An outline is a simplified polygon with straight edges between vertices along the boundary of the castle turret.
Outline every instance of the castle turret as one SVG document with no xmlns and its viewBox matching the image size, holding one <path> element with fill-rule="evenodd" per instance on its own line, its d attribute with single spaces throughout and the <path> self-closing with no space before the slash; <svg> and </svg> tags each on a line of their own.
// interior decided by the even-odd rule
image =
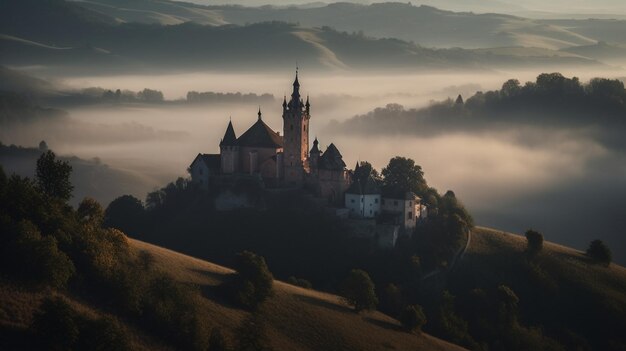
<svg viewBox="0 0 626 351">
<path fill-rule="evenodd" d="M 284 178 L 285 184 L 292 186 L 299 186 L 303 184 L 305 172 L 308 172 L 308 160 L 309 156 L 308 152 L 309 122 L 310 117 L 309 112 L 310 108 L 310 104 L 303 104 L 300 94 L 300 84 L 298 78 L 298 73 L 296 70 L 296 76 L 293 85 L 293 89 L 290 101 L 285 105 L 286 100 L 283 103 L 283 113 L 284 131 L 283 135 L 284 147 L 284 157 L 283 161 L 284 167 Z"/>
<path fill-rule="evenodd" d="M 220 143 L 221 172 L 225 174 L 229 174 L 237 172 L 239 169 L 239 148 L 237 144 L 237 140 L 232 123 L 230 120 L 225 133 Z"/>
<path fill-rule="evenodd" d="M 309 165 L 312 172 L 316 171 L 317 170 L 319 158 L 320 158 L 321 152 L 319 149 L 318 144 L 319 144 L 317 138 L 314 139 L 313 146 L 309 153 Z"/>
</svg>

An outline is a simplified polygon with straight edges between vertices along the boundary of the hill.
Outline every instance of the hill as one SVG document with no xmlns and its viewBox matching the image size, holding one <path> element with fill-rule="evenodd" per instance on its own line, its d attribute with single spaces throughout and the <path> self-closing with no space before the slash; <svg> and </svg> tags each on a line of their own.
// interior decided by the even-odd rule
<svg viewBox="0 0 626 351">
<path fill-rule="evenodd" d="M 324 22 L 292 24 L 299 18 L 287 13 L 285 17 L 275 16 L 276 10 L 269 8 L 252 9 L 236 7 L 219 8 L 218 13 L 240 18 L 229 25 L 212 26 L 189 22 L 171 25 L 136 23 L 123 23 L 97 9 L 82 8 L 75 3 L 53 0 L 44 1 L 25 0 L 19 2 L 11 1 L 3 5 L 0 12 L 0 63 L 8 65 L 44 65 L 73 71 L 94 73 L 164 69 L 188 70 L 199 69 L 229 69 L 233 70 L 272 69 L 292 65 L 296 61 L 311 68 L 344 69 L 438 69 L 442 70 L 534 65 L 598 65 L 598 61 L 576 56 L 568 57 L 548 54 L 544 56 L 497 55 L 462 49 L 430 49 L 404 39 L 400 34 L 407 32 L 425 32 L 417 28 L 396 28 L 397 33 L 366 33 L 385 37 L 369 37 L 362 32 L 347 33 L 325 26 Z M 359 18 L 359 23 L 373 23 L 384 29 L 391 24 L 374 19 L 400 16 L 417 8 L 396 4 L 381 13 L 374 7 L 357 8 L 367 13 Z M 327 6 L 320 17 L 336 18 L 354 12 L 348 3 Z M 425 12 L 404 21 L 410 23 L 423 23 L 439 10 L 428 8 Z M 472 37 L 484 37 L 483 32 L 467 28 L 461 32 L 471 33 Z M 458 36 L 457 26 L 440 31 Z M 270 17 L 257 16 L 254 11 L 268 12 Z M 274 18 L 290 22 L 259 22 Z M 575 43 L 582 46 L 593 41 L 583 40 Z M 12 18 L 22 18 L 19 23 Z M 397 35 L 400 39 L 387 37 Z"/>
<path fill-rule="evenodd" d="M 342 2 L 313 7 L 277 6 L 246 7 L 238 6 L 211 6 L 205 7 L 189 3 L 148 0 L 137 0 L 121 3 L 116 0 L 92 0 L 79 3 L 86 8 L 129 22 L 133 21 L 147 23 L 172 24 L 188 21 L 204 24 L 216 25 L 229 23 L 241 25 L 266 21 L 282 21 L 299 24 L 305 27 L 315 27 L 328 26 L 343 31 L 355 32 L 362 31 L 366 34 L 379 38 L 394 38 L 414 42 L 427 47 L 454 47 L 473 48 L 521 46 L 551 49 L 592 44 L 599 40 L 608 40 L 612 37 L 605 31 L 596 31 L 587 35 L 577 32 L 575 27 L 546 21 L 542 22 L 516 16 L 494 13 L 498 7 L 481 14 L 448 11 L 429 6 L 419 6 L 403 3 L 379 3 L 366 5 L 362 4 Z M 597 25 L 604 26 L 613 21 L 596 21 Z M 438 6 L 439 1 L 432 6 Z"/>
<path fill-rule="evenodd" d="M 535 256 L 529 256 L 526 251 L 526 239 L 522 236 L 478 226 L 473 232 L 470 245 L 449 280 L 451 291 L 464 303 L 476 303 L 476 290 L 489 291 L 501 285 L 509 286 L 519 298 L 519 318 L 528 324 L 540 326 L 546 335 L 557 339 L 568 349 L 622 350 L 625 345 L 620 331 L 626 327 L 626 268 L 613 264 L 607 267 L 593 263 L 583 252 L 545 241 L 542 250 Z"/>
<path fill-rule="evenodd" d="M 140 195 L 145 193 L 158 184 L 156 181 L 135 172 L 115 168 L 103 163 L 98 158 L 89 160 L 79 158 L 75 156 L 61 158 L 72 166 L 73 170 L 71 180 L 75 187 L 74 196 L 72 201 L 75 205 L 85 197 L 92 197 L 103 203 L 107 204 L 121 194 L 133 194 Z M 44 151 L 37 148 L 32 148 L 3 145 L 0 141 L 0 166 L 9 174 L 15 173 L 21 176 L 34 177 L 36 161 Z"/>
<path fill-rule="evenodd" d="M 408 350 L 463 350 L 461 348 L 425 334 L 415 335 L 401 331 L 397 321 L 379 312 L 356 314 L 337 296 L 298 287 L 275 281 L 275 295 L 269 299 L 263 307 L 267 320 L 267 334 L 273 348 L 277 350 L 376 350 L 385 349 Z M 150 253 L 154 259 L 155 266 L 174 277 L 179 281 L 197 286 L 205 290 L 220 284 L 232 270 L 140 241 L 132 240 L 131 245 L 133 250 Z M 82 313 L 94 316 L 107 315 L 102 310 L 74 296 L 53 291 L 39 292 L 0 281 L 0 298 L 2 302 L 0 310 L 0 330 L 11 328 L 19 330 L 27 327 L 36 306 L 46 295 L 61 295 Z M 203 314 L 210 316 L 213 326 L 218 326 L 229 336 L 234 336 L 238 327 L 250 313 L 230 306 L 205 294 L 201 304 Z M 146 335 L 145 331 L 139 331 L 128 324 L 125 326 L 133 332 L 132 345 L 138 349 L 164 350 L 168 348 L 159 344 L 155 335 Z"/>
</svg>

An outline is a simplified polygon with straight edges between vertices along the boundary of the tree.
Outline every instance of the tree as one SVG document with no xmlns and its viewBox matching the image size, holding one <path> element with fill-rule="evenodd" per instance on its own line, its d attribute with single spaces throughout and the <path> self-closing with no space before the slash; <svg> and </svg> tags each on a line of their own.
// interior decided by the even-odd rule
<svg viewBox="0 0 626 351">
<path fill-rule="evenodd" d="M 43 193 L 50 197 L 57 198 L 66 201 L 70 199 L 72 195 L 73 187 L 69 179 L 73 168 L 65 161 L 57 160 L 55 153 L 49 150 L 42 154 L 37 161 L 36 172 L 37 185 Z"/>
<path fill-rule="evenodd" d="M 263 257 L 257 255 L 248 251 L 237 254 L 234 269 L 238 272 L 226 282 L 226 286 L 230 294 L 237 302 L 246 307 L 254 309 L 269 297 L 273 292 L 273 277 Z"/>
<path fill-rule="evenodd" d="M 81 202 L 77 210 L 77 216 L 80 221 L 84 223 L 88 223 L 93 225 L 96 227 L 100 227 L 102 223 L 104 216 L 104 211 L 99 203 L 94 199 L 89 197 L 85 197 Z"/>
<path fill-rule="evenodd" d="M 612 259 L 612 253 L 608 246 L 600 240 L 593 240 L 590 244 L 587 250 L 586 254 L 596 262 L 603 264 L 607 266 L 611 263 Z"/>
<path fill-rule="evenodd" d="M 137 96 L 139 100 L 141 100 L 149 102 L 162 102 L 164 99 L 163 92 L 146 88 L 144 90 L 137 93 Z"/>
<path fill-rule="evenodd" d="M 145 210 L 142 201 L 130 195 L 124 195 L 117 198 L 110 203 L 105 212 L 103 226 L 106 227 L 117 228 L 125 233 L 135 237 L 140 236 L 140 232 L 144 223 L 145 215 Z"/>
<path fill-rule="evenodd" d="M 387 166 L 382 171 L 384 191 L 390 193 L 412 192 L 416 194 L 421 195 L 425 193 L 427 189 L 427 185 L 423 176 L 423 172 L 420 166 L 415 164 L 414 160 L 407 158 L 396 156 L 390 160 Z"/>
<path fill-rule="evenodd" d="M 375 309 L 378 302 L 377 295 L 376 297 L 374 284 L 367 272 L 359 269 L 353 269 L 343 283 L 340 290 L 342 295 L 349 304 L 353 306 L 356 312 Z"/>
<path fill-rule="evenodd" d="M 501 95 L 505 97 L 512 97 L 518 95 L 521 91 L 521 86 L 519 80 L 515 79 L 510 79 L 504 83 L 500 91 Z"/>
<path fill-rule="evenodd" d="M 534 230 L 530 229 L 526 231 L 525 235 L 527 240 L 528 250 L 529 252 L 534 253 L 541 251 L 543 244 L 544 239 L 543 234 Z"/>
<path fill-rule="evenodd" d="M 410 332 L 415 332 L 413 331 L 421 332 L 421 328 L 426 324 L 427 320 L 422 307 L 419 305 L 408 305 L 403 311 L 400 316 L 400 321 L 405 329 Z"/>
</svg>

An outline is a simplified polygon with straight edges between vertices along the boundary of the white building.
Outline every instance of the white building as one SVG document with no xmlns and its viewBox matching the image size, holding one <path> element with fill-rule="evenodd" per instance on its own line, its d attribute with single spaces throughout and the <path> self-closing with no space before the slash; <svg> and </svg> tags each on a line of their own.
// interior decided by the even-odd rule
<svg viewBox="0 0 626 351">
<path fill-rule="evenodd" d="M 411 234 L 418 221 L 426 218 L 426 206 L 422 205 L 421 200 L 418 196 L 411 192 L 406 192 L 403 194 L 387 195 L 381 199 L 381 209 L 390 217 L 392 222 L 401 226 L 406 234 Z"/>
<path fill-rule="evenodd" d="M 381 212 L 381 195 L 380 190 L 374 179 L 370 176 L 366 178 L 365 184 L 362 184 L 359 179 L 355 180 L 345 193 L 345 207 L 349 209 L 349 216 L 355 218 L 377 218 Z"/>
</svg>

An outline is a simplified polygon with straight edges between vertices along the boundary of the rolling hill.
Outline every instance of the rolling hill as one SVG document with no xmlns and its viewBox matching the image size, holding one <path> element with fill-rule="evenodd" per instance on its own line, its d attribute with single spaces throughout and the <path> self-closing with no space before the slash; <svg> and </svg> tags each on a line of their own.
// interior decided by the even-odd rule
<svg viewBox="0 0 626 351">
<path fill-rule="evenodd" d="M 270 69 L 293 65 L 296 61 L 308 67 L 334 70 L 359 69 L 401 70 L 412 69 L 489 69 L 496 67 L 540 65 L 544 68 L 558 66 L 598 66 L 598 61 L 574 55 L 567 57 L 549 52 L 544 56 L 495 54 L 463 49 L 430 49 L 406 40 L 367 36 L 386 33 L 347 33 L 317 22 L 310 28 L 309 23 L 263 22 L 262 12 L 269 12 L 268 21 L 277 13 L 274 8 L 254 8 L 228 7 L 220 8 L 219 12 L 246 23 L 215 26 L 189 22 L 171 25 L 136 23 L 125 23 L 102 12 L 102 8 L 90 9 L 60 0 L 50 0 L 43 2 L 24 0 L 3 5 L 0 15 L 0 64 L 13 65 L 41 65 L 81 72 L 132 72 L 168 69 L 178 70 L 211 69 L 235 70 Z M 351 13 L 359 18 L 357 23 L 368 23 L 379 28 L 393 28 L 384 18 L 401 16 L 416 11 L 421 12 L 401 22 L 428 26 L 439 25 L 437 21 L 444 22 L 442 18 L 432 23 L 424 20 L 438 13 L 454 17 L 463 17 L 467 15 L 443 12 L 432 8 L 419 8 L 402 4 L 376 5 L 354 9 L 350 4 L 328 5 L 319 16 L 338 19 Z M 550 47 L 561 47 L 556 41 L 579 45 L 593 42 L 560 30 Z M 474 37 L 484 37 L 482 29 L 463 28 L 460 32 L 456 23 L 454 28 L 441 29 L 444 34 L 459 37 L 460 33 Z M 396 28 L 398 36 L 406 32 L 427 33 L 420 28 Z M 296 22 L 297 18 L 286 12 L 286 17 L 276 19 Z M 533 41 L 534 32 L 530 32 L 526 45 Z M 499 21 L 510 16 L 496 16 Z M 255 18 L 248 25 L 250 14 Z M 23 18 L 17 23 L 13 18 Z M 453 19 L 461 24 L 463 19 Z M 548 24 L 540 27 L 551 28 Z M 488 17 L 487 22 L 495 19 Z"/>
<path fill-rule="evenodd" d="M 615 37 L 605 31 L 597 30 L 592 32 L 584 26 L 563 25 L 559 22 L 539 21 L 516 16 L 493 13 L 476 14 L 469 12 L 452 12 L 429 6 L 418 6 L 400 3 L 378 3 L 367 5 L 342 2 L 313 7 L 277 6 L 246 7 L 238 6 L 213 6 L 205 7 L 193 4 L 163 0 L 137 0 L 121 3 L 116 0 L 91 0 L 79 2 L 81 6 L 126 22 L 136 21 L 146 23 L 173 24 L 188 21 L 209 25 L 224 24 L 243 24 L 267 21 L 282 21 L 299 24 L 305 27 L 315 27 L 328 26 L 343 31 L 355 32 L 362 31 L 366 34 L 379 38 L 396 38 L 417 43 L 427 47 L 452 47 L 475 48 L 519 46 L 552 49 L 592 44 L 599 40 L 610 40 Z M 596 26 L 610 26 L 613 21 L 595 20 Z"/>
<path fill-rule="evenodd" d="M 519 299 L 519 313 L 521 320 L 530 325 L 541 325 L 544 333 L 553 338 L 557 339 L 569 349 L 622 350 L 624 346 L 620 331 L 626 327 L 626 268 L 612 263 L 607 267 L 593 263 L 583 252 L 551 242 L 544 242 L 542 250 L 535 256 L 529 256 L 526 251 L 527 245 L 525 237 L 488 228 L 477 227 L 473 232 L 470 244 L 463 258 L 457 265 L 449 278 L 449 288 L 460 299 L 466 299 L 475 294 L 476 289 L 488 291 L 502 285 L 510 287 Z M 585 336 L 583 338 L 572 337 L 573 333 Z"/>
<path fill-rule="evenodd" d="M 462 348 L 425 334 L 415 335 L 401 331 L 397 321 L 379 312 L 356 314 L 337 296 L 297 287 L 279 281 L 275 283 L 275 294 L 263 305 L 263 312 L 266 317 L 267 335 L 273 348 L 279 350 L 462 350 Z M 90 305 L 89 302 L 53 291 L 41 292 L 0 281 L 0 332 L 0 336 L 14 335 L 28 326 L 37 305 L 47 295 L 61 295 L 76 309 L 84 314 L 96 317 L 107 314 L 103 310 Z M 155 266 L 179 280 L 205 289 L 220 284 L 231 270 L 217 265 L 136 240 L 131 240 L 132 249 L 149 253 L 155 258 Z M 210 316 L 213 326 L 219 326 L 227 336 L 233 336 L 241 323 L 250 313 L 230 306 L 204 294 L 201 304 L 204 313 Z M 125 324 L 132 333 L 131 343 L 134 348 L 142 350 L 168 350 L 167 346 L 160 345 L 156 336 L 136 329 L 131 325 Z M 1 339 L 5 346 L 8 339 Z"/>
</svg>

